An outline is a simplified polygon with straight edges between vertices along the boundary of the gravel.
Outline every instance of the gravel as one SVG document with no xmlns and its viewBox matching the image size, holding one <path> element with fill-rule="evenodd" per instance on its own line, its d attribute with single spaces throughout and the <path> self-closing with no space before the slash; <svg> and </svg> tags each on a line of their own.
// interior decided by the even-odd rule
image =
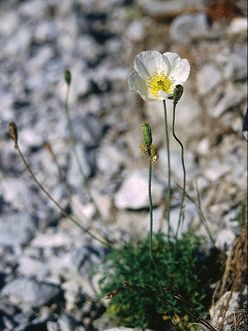
<svg viewBox="0 0 248 331">
<path fill-rule="evenodd" d="M 196 199 L 195 181 L 197 176 L 203 209 L 210 229 L 222 250 L 229 247 L 240 228 L 237 214 L 246 189 L 247 166 L 246 162 L 247 146 L 242 134 L 242 122 L 246 107 L 247 72 L 246 17 L 221 17 L 226 13 L 217 13 L 215 23 L 209 26 L 208 8 L 204 1 L 116 0 L 25 0 L 0 1 L 0 97 L 1 101 L 0 128 L 0 280 L 0 329 L 4 331 L 33 330 L 63 331 L 106 330 L 114 326 L 102 316 L 104 309 L 96 300 L 98 290 L 96 277 L 91 274 L 104 260 L 106 249 L 92 241 L 65 217 L 38 189 L 26 172 L 7 134 L 8 122 L 15 121 L 19 128 L 19 144 L 35 175 L 64 208 L 95 233 L 103 234 L 120 242 L 141 237 L 149 230 L 147 183 L 147 160 L 141 155 L 138 147 L 142 140 L 141 124 L 148 120 L 154 131 L 154 144 L 159 147 L 160 159 L 154 166 L 153 190 L 155 230 L 160 228 L 159 221 L 167 222 L 163 217 L 167 185 L 167 159 L 164 144 L 163 112 L 161 103 L 143 103 L 137 95 L 128 91 L 127 77 L 133 65 L 134 55 L 145 49 L 177 52 L 191 63 L 191 73 L 182 99 L 177 108 L 177 133 L 184 143 L 187 174 L 187 192 Z M 71 69 L 72 79 L 68 103 L 73 124 L 77 151 L 93 195 L 106 222 L 98 222 L 94 207 L 83 185 L 73 152 L 67 124 L 63 109 L 66 91 L 63 75 L 66 68 Z M 171 136 L 172 184 L 173 193 L 172 212 L 175 227 L 181 196 L 176 184 L 182 184 L 182 172 L 179 146 Z M 191 229 L 208 237 L 199 219 L 195 206 L 187 202 L 183 232 Z M 235 2 L 244 14 L 246 3 L 242 0 Z M 97 317 L 97 329 L 93 327 L 94 313 Z M 168 111 L 170 127 L 172 111 L 169 104 Z M 128 330 L 122 327 L 113 330 Z"/>
</svg>

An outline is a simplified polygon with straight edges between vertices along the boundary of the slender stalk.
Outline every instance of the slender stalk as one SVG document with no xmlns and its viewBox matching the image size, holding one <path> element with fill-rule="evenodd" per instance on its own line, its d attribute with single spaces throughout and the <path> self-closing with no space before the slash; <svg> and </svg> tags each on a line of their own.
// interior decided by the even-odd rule
<svg viewBox="0 0 248 331">
<path fill-rule="evenodd" d="M 151 259 L 153 260 L 152 246 L 153 232 L 153 209 L 152 192 L 152 161 L 149 157 L 149 170 L 148 187 L 149 202 L 149 206 L 150 224 L 150 235 L 149 246 Z"/>
<path fill-rule="evenodd" d="M 64 216 L 68 218 L 83 231 L 87 234 L 93 239 L 97 241 L 103 245 L 110 248 L 113 247 L 108 242 L 94 234 L 81 224 L 72 216 L 67 213 L 61 206 L 51 195 L 44 187 L 39 181 L 34 174 L 31 168 L 27 162 L 17 142 L 15 142 L 15 147 L 19 155 L 25 166 L 31 177 L 39 187 L 44 194 L 54 203 Z"/>
<path fill-rule="evenodd" d="M 215 243 L 211 233 L 207 224 L 207 223 L 206 219 L 202 210 L 201 199 L 199 190 L 198 186 L 197 177 L 195 180 L 196 191 L 197 193 L 197 201 L 201 216 L 200 218 L 202 221 L 202 223 L 205 228 L 206 232 L 207 232 L 210 239 L 214 246 Z"/>
<path fill-rule="evenodd" d="M 171 199 L 171 171 L 170 152 L 169 131 L 168 125 L 167 110 L 166 105 L 166 101 L 164 100 L 163 99 L 164 113 L 164 121 L 165 137 L 165 141 L 167 152 L 168 173 L 168 182 L 167 201 L 167 210 L 168 228 L 168 232 L 170 235 L 171 230 L 170 221 L 170 217 Z"/>
<path fill-rule="evenodd" d="M 73 129 L 68 103 L 70 88 L 70 84 L 67 84 L 67 89 L 64 104 L 64 108 L 69 130 L 70 137 L 70 141 L 78 169 L 82 180 L 82 184 L 86 191 L 90 200 L 90 201 L 93 205 L 97 216 L 101 221 L 106 222 L 102 216 L 102 215 L 92 195 L 89 184 L 88 179 L 84 172 L 79 156 L 76 149 L 76 141 Z"/>
<path fill-rule="evenodd" d="M 183 171 L 183 189 L 181 201 L 180 206 L 179 218 L 176 233 L 176 238 L 177 238 L 179 230 L 183 217 L 184 211 L 183 212 L 184 206 L 185 195 L 186 189 L 186 171 L 184 157 L 184 147 L 182 143 L 175 133 L 175 129 L 176 111 L 176 107 L 177 103 L 175 101 L 173 104 L 173 121 L 172 130 L 174 139 L 178 142 L 181 148 L 181 159 Z"/>
<path fill-rule="evenodd" d="M 192 198 L 186 190 L 185 192 L 185 196 L 196 206 L 198 213 L 199 216 L 202 223 L 205 228 L 205 229 L 208 234 L 210 239 L 214 246 L 215 242 L 207 225 L 207 221 L 202 209 L 201 204 L 201 202 L 199 206 L 199 202 L 200 194 L 197 198 L 198 201 L 197 202 Z M 175 185 L 179 186 L 177 187 L 183 191 L 183 188 L 178 184 Z"/>
<path fill-rule="evenodd" d="M 58 172 L 58 176 L 59 180 L 65 184 L 67 189 L 68 189 L 68 186 L 66 182 L 66 176 L 65 176 L 61 167 L 59 163 L 56 155 L 53 149 L 51 144 L 48 142 L 47 142 L 42 146 L 46 148 L 52 157 L 53 161 L 56 165 Z"/>
</svg>

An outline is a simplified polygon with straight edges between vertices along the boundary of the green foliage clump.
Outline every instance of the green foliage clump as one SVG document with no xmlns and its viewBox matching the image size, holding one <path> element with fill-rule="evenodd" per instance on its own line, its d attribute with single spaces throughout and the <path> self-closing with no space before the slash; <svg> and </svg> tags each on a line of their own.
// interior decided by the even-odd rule
<svg viewBox="0 0 248 331">
<path fill-rule="evenodd" d="M 201 251 L 202 243 L 200 239 L 191 233 L 187 233 L 177 240 L 170 240 L 161 233 L 154 234 L 153 245 L 153 260 L 151 260 L 148 247 L 149 243 L 149 237 L 135 244 L 131 242 L 107 255 L 103 276 L 100 282 L 101 295 L 104 296 L 112 292 L 112 298 L 107 308 L 107 312 L 118 325 L 131 327 L 150 328 L 157 331 L 162 330 L 173 330 L 172 325 L 175 321 L 181 326 L 182 330 L 194 330 L 194 328 L 189 322 L 189 308 L 198 313 L 202 314 L 206 314 L 207 310 L 204 305 L 204 300 L 207 296 L 207 285 L 204 280 L 205 269 L 201 260 Z M 186 305 L 179 303 L 175 296 L 179 292 L 187 303 Z"/>
</svg>

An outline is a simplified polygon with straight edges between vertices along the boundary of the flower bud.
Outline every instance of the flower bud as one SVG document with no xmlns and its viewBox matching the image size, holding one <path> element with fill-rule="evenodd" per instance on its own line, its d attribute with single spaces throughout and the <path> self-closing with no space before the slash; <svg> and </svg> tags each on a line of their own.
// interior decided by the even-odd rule
<svg viewBox="0 0 248 331">
<path fill-rule="evenodd" d="M 67 85 L 70 85 L 71 83 L 71 73 L 67 68 L 64 72 L 64 79 Z"/>
<path fill-rule="evenodd" d="M 174 103 L 177 103 L 180 99 L 182 97 L 183 91 L 184 90 L 182 85 L 176 85 L 174 89 L 173 95 L 173 99 Z"/>
<path fill-rule="evenodd" d="M 8 129 L 9 135 L 14 142 L 15 146 L 17 146 L 18 142 L 18 133 L 17 126 L 14 122 L 10 122 L 8 126 Z"/>
<path fill-rule="evenodd" d="M 148 147 L 150 147 L 152 143 L 152 133 L 150 125 L 147 123 L 146 122 L 143 126 L 143 133 L 145 145 Z"/>
</svg>

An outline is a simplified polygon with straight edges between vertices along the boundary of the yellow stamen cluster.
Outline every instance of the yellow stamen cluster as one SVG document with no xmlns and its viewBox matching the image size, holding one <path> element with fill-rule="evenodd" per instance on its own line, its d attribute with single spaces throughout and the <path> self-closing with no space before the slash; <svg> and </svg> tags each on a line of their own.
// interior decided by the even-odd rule
<svg viewBox="0 0 248 331">
<path fill-rule="evenodd" d="M 158 97 L 158 93 L 159 91 L 163 91 L 169 94 L 172 93 L 172 80 L 167 77 L 164 73 L 154 72 L 148 81 L 148 88 L 150 92 L 151 95 L 155 97 Z"/>
</svg>

